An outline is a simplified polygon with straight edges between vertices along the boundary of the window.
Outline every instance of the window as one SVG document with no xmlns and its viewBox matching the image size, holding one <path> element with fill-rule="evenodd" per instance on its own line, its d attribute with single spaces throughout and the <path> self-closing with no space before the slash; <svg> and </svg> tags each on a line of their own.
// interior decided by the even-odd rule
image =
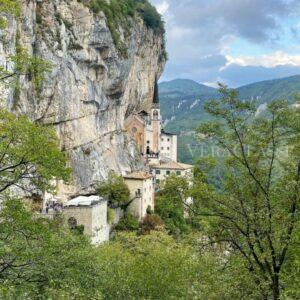
<svg viewBox="0 0 300 300">
<path fill-rule="evenodd" d="M 170 175 L 171 172 L 168 170 L 167 172 L 166 170 L 166 175 Z"/>
<path fill-rule="evenodd" d="M 161 140 L 162 141 L 164 141 L 163 137 Z"/>
<path fill-rule="evenodd" d="M 161 147 L 161 150 L 164 150 L 164 147 Z"/>
<path fill-rule="evenodd" d="M 157 175 L 161 174 L 160 170 L 156 170 L 156 172 L 155 172 Z"/>
<path fill-rule="evenodd" d="M 156 179 L 156 183 L 159 184 L 160 183 L 160 179 Z"/>
<path fill-rule="evenodd" d="M 136 133 L 137 132 L 137 128 L 135 127 L 132 128 L 132 133 Z"/>
<path fill-rule="evenodd" d="M 167 147 L 167 150 L 170 150 L 170 147 Z"/>
<path fill-rule="evenodd" d="M 157 119 L 156 120 L 158 119 L 158 115 L 159 115 L 157 110 L 154 110 L 153 113 L 153 119 Z"/>
<path fill-rule="evenodd" d="M 178 171 L 177 170 L 176 175 L 180 176 L 181 175 L 181 171 Z"/>
<path fill-rule="evenodd" d="M 150 141 L 148 139 L 147 144 L 150 144 Z"/>
<path fill-rule="evenodd" d="M 170 141 L 169 137 L 168 139 L 168 143 Z"/>
</svg>

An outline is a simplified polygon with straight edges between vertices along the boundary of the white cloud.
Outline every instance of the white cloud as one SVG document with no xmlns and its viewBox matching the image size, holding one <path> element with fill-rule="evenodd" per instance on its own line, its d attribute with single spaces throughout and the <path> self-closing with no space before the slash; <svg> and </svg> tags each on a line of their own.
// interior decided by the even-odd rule
<svg viewBox="0 0 300 300">
<path fill-rule="evenodd" d="M 217 80 L 216 82 L 203 82 L 203 84 L 210 87 L 217 88 L 219 87 Z"/>
<path fill-rule="evenodd" d="M 165 15 L 167 12 L 169 8 L 169 4 L 168 1 L 165 0 L 163 1 L 162 2 L 155 5 L 157 10 L 161 15 Z"/>
<path fill-rule="evenodd" d="M 236 65 L 245 67 L 248 66 L 261 66 L 267 68 L 273 68 L 278 66 L 287 65 L 296 66 L 300 66 L 300 55 L 291 55 L 286 53 L 282 51 L 277 51 L 271 54 L 258 56 L 236 56 L 226 55 L 227 62 L 225 66 L 221 67 L 220 71 L 224 70 L 225 69 L 231 65 Z"/>
</svg>

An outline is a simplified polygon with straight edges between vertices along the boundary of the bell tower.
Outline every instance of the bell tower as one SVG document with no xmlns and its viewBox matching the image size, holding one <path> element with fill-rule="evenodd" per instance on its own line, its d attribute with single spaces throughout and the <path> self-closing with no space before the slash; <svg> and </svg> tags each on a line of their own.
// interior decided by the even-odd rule
<svg viewBox="0 0 300 300">
<path fill-rule="evenodd" d="M 154 93 L 153 97 L 153 101 L 151 111 L 151 121 L 153 133 L 153 152 L 158 153 L 160 152 L 160 145 L 161 125 L 161 119 L 160 108 L 159 99 L 158 86 L 157 79 L 155 79 Z"/>
</svg>

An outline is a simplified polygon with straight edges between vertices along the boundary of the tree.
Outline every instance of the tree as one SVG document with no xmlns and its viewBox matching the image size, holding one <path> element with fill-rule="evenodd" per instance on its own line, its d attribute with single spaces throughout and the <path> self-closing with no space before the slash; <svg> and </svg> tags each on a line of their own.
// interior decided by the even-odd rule
<svg viewBox="0 0 300 300">
<path fill-rule="evenodd" d="M 108 179 L 105 181 L 99 183 L 97 187 L 97 193 L 101 196 L 106 197 L 108 200 L 108 204 L 113 207 L 122 207 L 127 206 L 129 201 L 130 193 L 128 186 L 127 186 L 123 177 L 118 175 L 114 172 L 110 171 L 108 175 Z"/>
<path fill-rule="evenodd" d="M 225 243 L 227 251 L 233 256 L 239 255 L 264 299 L 279 299 L 286 283 L 283 275 L 285 267 L 288 263 L 291 250 L 295 247 L 295 239 L 299 226 L 299 219 L 297 213 L 299 209 L 300 169 L 300 111 L 290 106 L 284 101 L 276 101 L 268 105 L 267 110 L 261 115 L 256 115 L 255 103 L 240 101 L 235 90 L 230 90 L 225 86 L 220 86 L 221 99 L 209 102 L 206 106 L 206 110 L 220 121 L 208 123 L 201 125 L 198 131 L 205 135 L 206 139 L 217 142 L 219 146 L 226 150 L 228 154 L 225 164 L 226 173 L 223 179 L 221 191 L 214 191 L 204 179 L 198 182 L 200 190 L 205 191 L 194 202 L 190 209 L 196 216 L 207 217 L 210 226 L 207 235 L 213 243 Z"/>
<path fill-rule="evenodd" d="M 162 219 L 165 225 L 166 230 L 171 234 L 177 235 L 188 232 L 189 228 L 186 222 L 184 214 L 184 204 L 189 195 L 189 185 L 188 181 L 184 178 L 171 174 L 165 181 L 162 189 L 158 194 L 156 198 L 155 207 L 155 211 Z"/>
<path fill-rule="evenodd" d="M 115 228 L 116 230 L 123 231 L 134 231 L 138 230 L 139 226 L 139 222 L 137 218 L 131 214 L 127 212 L 128 213 L 125 213 L 124 217 L 121 218 Z"/>
<path fill-rule="evenodd" d="M 63 226 L 63 219 L 50 220 L 36 217 L 26 209 L 20 200 L 9 199 L 4 204 L 0 213 L 0 298 L 9 299 L 32 299 L 45 298 L 50 299 L 73 298 L 101 298 L 98 290 L 99 284 L 98 269 L 95 259 L 95 250 L 90 244 L 88 240 L 85 236 L 73 233 Z M 82 270 L 84 270 L 84 276 L 82 276 Z"/>
<path fill-rule="evenodd" d="M 35 188 L 43 190 L 52 188 L 49 182 L 52 179 L 58 179 L 67 180 L 70 173 L 70 169 L 66 167 L 67 160 L 66 155 L 59 150 L 59 143 L 54 130 L 48 127 L 36 124 L 30 121 L 27 117 L 23 116 L 18 117 L 4 110 L 0 110 L 0 137 L 1 141 L 0 146 L 0 194 L 12 187 L 17 187 L 29 191 Z"/>
<path fill-rule="evenodd" d="M 123 234 L 117 237 L 116 240 L 99 248 L 98 259 L 101 265 L 101 292 L 105 299 L 186 299 L 193 295 L 193 285 L 198 279 L 198 273 L 200 268 L 199 260 L 193 258 L 189 246 L 178 243 L 171 237 L 160 232 L 156 232 L 150 235 L 146 235 L 138 236 L 134 234 Z"/>
</svg>

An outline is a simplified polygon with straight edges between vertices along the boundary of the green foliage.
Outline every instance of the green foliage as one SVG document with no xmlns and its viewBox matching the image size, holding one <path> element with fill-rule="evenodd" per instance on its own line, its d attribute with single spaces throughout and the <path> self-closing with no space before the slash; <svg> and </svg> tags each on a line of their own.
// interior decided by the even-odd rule
<svg viewBox="0 0 300 300">
<path fill-rule="evenodd" d="M 66 168 L 67 158 L 59 149 L 59 142 L 55 133 L 54 129 L 31 122 L 27 117 L 23 116 L 18 117 L 4 110 L 0 110 L 0 131 L 1 135 L 0 152 L 0 192 L 3 192 L 10 187 L 14 186 L 22 187 L 27 189 L 33 186 L 43 190 L 51 188 L 49 181 L 54 178 L 64 180 L 68 180 L 70 173 L 70 169 Z"/>
<path fill-rule="evenodd" d="M 233 256 L 230 261 L 224 256 L 220 255 L 211 248 L 199 255 L 199 249 L 196 241 L 201 241 L 201 236 L 197 235 L 188 236 L 186 240 L 177 241 L 162 232 L 153 232 L 152 234 L 138 236 L 132 233 L 121 234 L 113 241 L 99 248 L 98 259 L 100 263 L 101 293 L 105 299 L 222 299 L 228 300 L 235 299 L 261 299 L 255 286 L 249 278 L 249 273 L 242 268 L 242 262 Z"/>
<path fill-rule="evenodd" d="M 218 120 L 199 126 L 199 132 L 209 139 L 213 139 L 218 145 L 227 151 L 227 157 L 224 163 L 225 175 L 222 180 L 222 191 L 216 191 L 208 184 L 203 173 L 198 179 L 198 191 L 195 195 L 192 210 L 198 217 L 206 220 L 205 235 L 209 236 L 214 243 L 227 243 L 230 254 L 238 257 L 251 275 L 251 279 L 261 294 L 261 298 L 280 299 L 284 291 L 283 287 L 291 284 L 290 279 L 300 272 L 296 269 L 290 268 L 288 274 L 285 269 L 294 261 L 293 257 L 299 232 L 299 220 L 297 213 L 299 208 L 300 176 L 300 110 L 289 106 L 287 101 L 275 101 L 269 104 L 264 114 L 257 117 L 253 103 L 239 100 L 237 91 L 229 89 L 225 86 L 220 86 L 221 99 L 206 103 L 206 110 Z"/>
<path fill-rule="evenodd" d="M 74 234 L 62 227 L 60 221 L 52 221 L 34 216 L 26 210 L 19 200 L 10 199 L 4 203 L 4 207 L 0 212 L 0 298 L 5 299 L 67 299 L 82 298 L 99 299 L 100 295 L 96 288 L 97 275 L 97 267 L 94 262 L 94 250 L 89 244 L 88 240 L 82 235 Z M 81 275 L 84 269 L 84 276 Z"/>
<path fill-rule="evenodd" d="M 165 225 L 166 230 L 173 235 L 178 235 L 189 232 L 190 229 L 185 219 L 184 214 L 184 203 L 189 195 L 189 186 L 188 181 L 184 178 L 172 174 L 172 175 L 167 178 L 163 185 L 162 189 L 156 197 L 155 209 L 155 213 L 159 215 L 162 219 Z"/>
<path fill-rule="evenodd" d="M 151 207 L 150 204 L 147 208 L 146 213 L 150 215 L 152 215 L 154 212 Z"/>
<path fill-rule="evenodd" d="M 119 207 L 123 206 L 127 204 L 129 200 L 130 192 L 128 187 L 125 182 L 123 177 L 118 175 L 112 171 L 110 171 L 107 180 L 99 183 L 97 187 L 97 193 L 101 196 L 107 198 L 109 206 L 118 207 Z"/>
<path fill-rule="evenodd" d="M 107 220 L 108 224 L 111 224 L 109 225 L 113 224 L 113 223 L 115 219 L 115 213 L 113 209 L 109 208 L 108 207 L 107 214 Z"/>
<path fill-rule="evenodd" d="M 100 248 L 98 258 L 101 265 L 102 276 L 101 291 L 105 299 L 186 299 L 193 294 L 193 283 L 198 280 L 198 261 L 191 256 L 190 248 L 175 242 L 172 238 L 160 233 L 143 236 L 137 236 L 133 234 L 128 234 L 122 235 L 113 242 Z"/>
<path fill-rule="evenodd" d="M 0 9 L 1 13 L 7 14 L 11 14 L 17 16 L 15 17 L 20 17 L 21 9 L 19 1 L 15 0 L 0 0 Z M 6 27 L 7 26 L 7 22 L 5 17 L 0 17 L 0 29 L 2 29 Z"/>
<path fill-rule="evenodd" d="M 63 222 L 59 219 L 53 221 L 39 218 L 26 210 L 20 201 L 11 199 L 5 203 L 0 213 L 0 297 L 6 299 L 136 299 L 261 299 L 257 294 L 258 290 L 250 279 L 250 275 L 243 268 L 243 262 L 236 256 L 231 256 L 229 261 L 228 255 L 223 256 L 211 248 L 199 255 L 201 236 L 194 234 L 179 242 L 162 232 L 154 232 L 150 235 L 122 234 L 117 236 L 115 240 L 96 248 L 92 247 L 85 237 L 67 229 L 62 226 Z"/>
<path fill-rule="evenodd" d="M 18 32 L 16 39 L 16 54 L 9 57 L 9 59 L 14 65 L 14 71 L 7 71 L 4 67 L 0 67 L 0 82 L 6 85 L 11 86 L 15 88 L 15 106 L 21 89 L 20 84 L 20 78 L 23 76 L 27 76 L 32 83 L 36 93 L 38 97 L 41 92 L 43 82 L 45 79 L 46 74 L 50 72 L 52 68 L 52 64 L 51 64 L 36 56 L 30 56 L 25 48 L 22 47 L 19 42 L 20 37 Z"/>
<path fill-rule="evenodd" d="M 41 93 L 42 84 L 45 79 L 45 75 L 50 72 L 52 68 L 52 64 L 49 63 L 38 57 L 28 55 L 28 52 L 22 46 L 17 43 L 16 48 L 16 55 L 11 56 L 10 59 L 15 65 L 15 69 L 12 73 L 2 76 L 8 78 L 15 76 L 19 77 L 20 76 L 25 75 L 29 76 L 29 78 L 33 83 L 33 85 L 37 93 Z"/>
<path fill-rule="evenodd" d="M 147 214 L 142 220 L 141 224 L 140 225 L 141 233 L 144 234 L 149 234 L 153 231 L 160 231 L 164 229 L 164 227 L 163 222 L 160 216 L 153 214 Z"/>
<path fill-rule="evenodd" d="M 121 231 L 134 231 L 138 230 L 139 226 L 139 222 L 137 218 L 131 214 L 127 212 L 128 213 L 125 213 L 124 217 L 120 219 L 119 223 L 116 225 L 115 229 Z"/>
<path fill-rule="evenodd" d="M 156 33 L 164 35 L 163 34 L 165 33 L 164 24 L 161 17 L 158 13 L 155 7 L 150 4 L 147 0 L 136 0 L 136 8 L 140 16 L 141 16 L 145 23 L 147 27 L 153 29 Z"/>
</svg>

